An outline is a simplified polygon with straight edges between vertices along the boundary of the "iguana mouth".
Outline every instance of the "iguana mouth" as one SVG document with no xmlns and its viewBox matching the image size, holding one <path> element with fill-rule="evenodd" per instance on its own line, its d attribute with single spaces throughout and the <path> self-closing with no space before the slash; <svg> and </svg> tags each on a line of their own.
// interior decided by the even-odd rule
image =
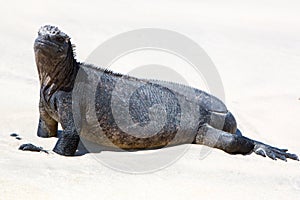
<svg viewBox="0 0 300 200">
<path fill-rule="evenodd" d="M 48 41 L 46 40 L 36 39 L 35 41 L 35 45 L 38 44 L 40 46 L 53 46 L 59 48 L 59 45 L 58 45 L 53 42 Z"/>
</svg>

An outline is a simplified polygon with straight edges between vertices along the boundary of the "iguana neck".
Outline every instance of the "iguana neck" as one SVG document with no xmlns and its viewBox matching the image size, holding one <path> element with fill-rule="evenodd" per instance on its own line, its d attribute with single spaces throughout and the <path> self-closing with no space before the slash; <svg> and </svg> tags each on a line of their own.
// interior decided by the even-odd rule
<svg viewBox="0 0 300 200">
<path fill-rule="evenodd" d="M 41 64 L 41 63 L 37 66 L 38 68 L 41 87 L 41 94 L 46 101 L 49 101 L 54 93 L 59 90 L 66 91 L 71 91 L 74 85 L 74 84 L 79 67 L 79 64 L 73 56 L 73 52 L 72 55 L 68 55 L 65 59 L 55 65 L 46 62 L 46 63 Z"/>
</svg>

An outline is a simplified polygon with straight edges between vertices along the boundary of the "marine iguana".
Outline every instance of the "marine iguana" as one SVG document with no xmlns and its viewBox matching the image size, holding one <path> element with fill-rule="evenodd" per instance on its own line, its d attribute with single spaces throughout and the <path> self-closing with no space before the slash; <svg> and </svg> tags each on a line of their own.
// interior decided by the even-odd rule
<svg viewBox="0 0 300 200">
<path fill-rule="evenodd" d="M 284 160 L 290 159 L 299 160 L 297 155 L 288 153 L 286 149 L 277 148 L 237 134 L 237 124 L 234 117 L 221 100 L 205 92 L 198 89 L 174 83 L 155 80 L 140 79 L 120 74 L 88 64 L 78 62 L 75 58 L 74 50 L 69 36 L 54 26 L 46 25 L 39 29 L 34 45 L 35 56 L 40 82 L 40 98 L 39 107 L 40 115 L 37 133 L 38 137 L 57 137 L 58 123 L 62 125 L 63 131 L 56 144 L 53 151 L 60 155 L 71 156 L 75 154 L 81 137 L 104 146 L 115 147 L 123 149 L 144 149 L 159 148 L 169 145 L 176 145 L 188 143 L 200 144 L 219 149 L 231 154 L 249 154 L 253 152 L 261 156 Z M 149 124 L 153 122 L 161 123 L 163 120 L 163 125 L 154 135 L 147 129 Z M 164 115 L 154 113 L 150 116 L 151 106 L 160 105 L 164 107 Z M 37 150 L 28 144 L 20 147 L 27 150 Z M 93 100 L 85 98 L 89 92 L 95 94 Z M 94 120 L 90 110 L 95 110 L 96 115 Z M 124 96 L 130 94 L 129 101 L 124 100 Z M 79 85 L 86 85 L 82 88 L 76 86 Z M 189 114 L 183 114 L 183 109 L 187 109 L 184 112 Z M 113 100 L 116 105 L 112 107 Z M 138 132 L 134 128 L 139 127 Z M 74 95 L 75 91 L 79 95 Z"/>
</svg>

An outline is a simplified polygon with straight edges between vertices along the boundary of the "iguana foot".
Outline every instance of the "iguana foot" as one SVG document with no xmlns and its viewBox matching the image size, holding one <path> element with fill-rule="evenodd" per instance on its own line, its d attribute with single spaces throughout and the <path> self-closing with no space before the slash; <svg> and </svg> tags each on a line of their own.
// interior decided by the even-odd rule
<svg viewBox="0 0 300 200">
<path fill-rule="evenodd" d="M 298 156 L 295 154 L 287 153 L 288 149 L 281 149 L 264 144 L 259 142 L 255 142 L 255 145 L 253 150 L 255 153 L 264 157 L 268 156 L 270 158 L 274 160 L 280 159 L 284 161 L 287 161 L 287 157 L 288 158 L 295 160 L 299 160 Z"/>
<path fill-rule="evenodd" d="M 26 144 L 22 144 L 19 148 L 19 150 L 28 151 L 40 152 L 44 152 L 48 154 L 48 151 L 43 149 L 42 147 L 38 147 L 30 143 Z"/>
</svg>

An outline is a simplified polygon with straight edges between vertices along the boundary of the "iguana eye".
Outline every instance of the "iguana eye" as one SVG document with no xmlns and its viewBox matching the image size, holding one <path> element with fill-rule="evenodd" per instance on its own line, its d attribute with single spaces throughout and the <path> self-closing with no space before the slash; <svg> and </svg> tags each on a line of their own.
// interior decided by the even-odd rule
<svg viewBox="0 0 300 200">
<path fill-rule="evenodd" d="M 56 37 L 56 41 L 61 42 L 59 43 L 63 43 L 65 40 L 65 38 L 61 37 Z"/>
</svg>

